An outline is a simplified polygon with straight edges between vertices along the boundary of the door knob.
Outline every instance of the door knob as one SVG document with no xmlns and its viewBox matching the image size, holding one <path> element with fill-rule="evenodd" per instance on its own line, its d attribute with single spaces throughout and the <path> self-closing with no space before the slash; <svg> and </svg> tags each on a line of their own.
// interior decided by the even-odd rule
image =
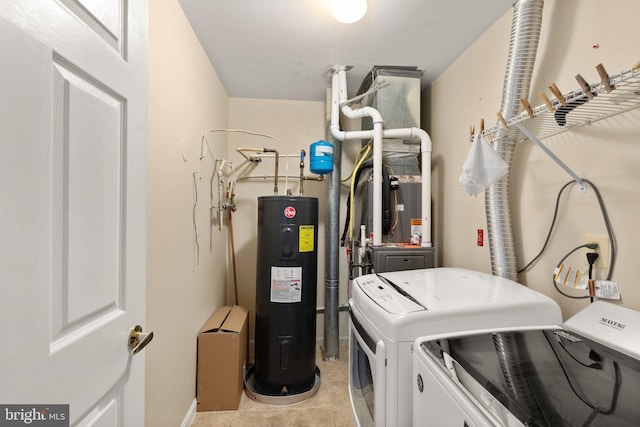
<svg viewBox="0 0 640 427">
<path fill-rule="evenodd" d="M 129 348 L 131 349 L 134 355 L 143 349 L 153 338 L 153 331 L 146 333 L 142 332 L 142 328 L 140 325 L 136 325 L 135 327 L 131 329 L 129 336 L 128 343 Z"/>
</svg>

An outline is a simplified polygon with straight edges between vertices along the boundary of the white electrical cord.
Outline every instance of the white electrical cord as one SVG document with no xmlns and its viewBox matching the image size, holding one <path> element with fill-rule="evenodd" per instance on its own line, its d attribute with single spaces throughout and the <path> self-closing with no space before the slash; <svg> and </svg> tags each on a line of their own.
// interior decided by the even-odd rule
<svg viewBox="0 0 640 427">
<path fill-rule="evenodd" d="M 198 172 L 193 172 L 193 198 L 192 215 L 193 225 L 194 247 L 194 266 L 193 271 L 195 272 L 196 268 L 199 264 L 200 249 L 199 245 L 197 224 L 196 217 L 196 211 L 198 200 L 198 193 L 197 180 L 202 179 L 198 176 Z"/>
<path fill-rule="evenodd" d="M 289 170 L 288 163 L 288 154 L 286 146 L 283 141 L 278 138 L 274 136 L 263 133 L 255 132 L 239 129 L 218 128 L 220 129 L 211 129 L 205 132 L 202 137 L 201 148 L 201 159 L 205 157 L 204 150 L 204 146 L 206 145 L 208 151 L 213 155 L 213 153 L 208 144 L 206 137 L 208 134 L 216 132 L 241 133 L 254 136 L 259 136 L 275 140 L 281 144 L 285 155 L 285 194 L 287 194 L 288 188 L 288 174 Z"/>
</svg>

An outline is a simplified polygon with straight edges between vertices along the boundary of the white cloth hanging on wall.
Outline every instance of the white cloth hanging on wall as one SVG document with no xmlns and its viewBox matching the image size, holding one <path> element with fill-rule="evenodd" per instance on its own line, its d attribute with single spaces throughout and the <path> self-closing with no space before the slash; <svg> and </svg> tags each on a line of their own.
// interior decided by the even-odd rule
<svg viewBox="0 0 640 427">
<path fill-rule="evenodd" d="M 496 182 L 506 174 L 508 170 L 508 165 L 485 139 L 478 133 L 474 138 L 471 148 L 462 168 L 462 173 L 459 178 L 460 183 L 468 194 L 475 196 Z"/>
</svg>

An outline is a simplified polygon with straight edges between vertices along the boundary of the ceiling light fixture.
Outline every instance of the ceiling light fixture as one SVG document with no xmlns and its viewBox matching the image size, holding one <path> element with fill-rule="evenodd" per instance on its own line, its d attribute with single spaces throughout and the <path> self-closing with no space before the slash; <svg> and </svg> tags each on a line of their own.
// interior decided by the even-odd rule
<svg viewBox="0 0 640 427">
<path fill-rule="evenodd" d="M 331 10 L 334 16 L 338 21 L 349 24 L 359 21 L 365 14 L 367 10 L 367 5 L 366 0 L 331 0 Z"/>
</svg>

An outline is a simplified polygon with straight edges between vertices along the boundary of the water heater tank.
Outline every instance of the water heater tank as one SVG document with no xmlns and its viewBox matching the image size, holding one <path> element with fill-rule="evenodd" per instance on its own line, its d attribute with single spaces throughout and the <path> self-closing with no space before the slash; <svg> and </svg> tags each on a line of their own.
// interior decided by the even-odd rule
<svg viewBox="0 0 640 427">
<path fill-rule="evenodd" d="M 314 386 L 316 371 L 315 359 L 316 331 L 317 251 L 318 199 L 310 197 L 276 196 L 258 197 L 258 221 L 255 341 L 254 386 L 256 392 L 264 395 L 281 396 L 306 392 Z"/>
</svg>

